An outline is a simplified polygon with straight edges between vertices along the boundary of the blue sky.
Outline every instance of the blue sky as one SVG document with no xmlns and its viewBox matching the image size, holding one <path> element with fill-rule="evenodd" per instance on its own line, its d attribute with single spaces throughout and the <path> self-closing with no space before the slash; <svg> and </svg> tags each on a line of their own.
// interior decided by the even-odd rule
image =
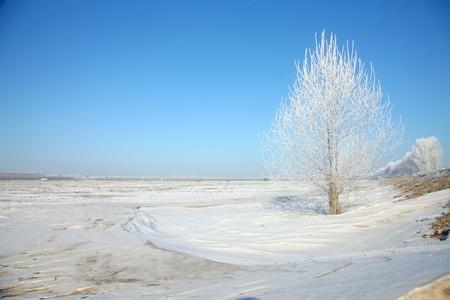
<svg viewBox="0 0 450 300">
<path fill-rule="evenodd" d="M 444 151 L 444 166 L 450 166 L 450 1 L 246 1 L 242 0 L 210 1 L 112 1 L 10 0 L 0 2 L 0 171 L 28 171 L 55 174 L 153 176 L 259 177 L 263 175 L 259 134 L 268 128 L 281 99 L 288 95 L 288 88 L 295 80 L 294 60 L 303 60 L 305 49 L 314 47 L 314 35 L 323 31 L 336 33 L 340 45 L 352 40 L 359 56 L 367 65 L 372 62 L 385 96 L 389 96 L 394 107 L 392 112 L 394 119 L 402 118 L 405 128 L 405 142 L 397 151 L 393 158 L 400 158 L 411 148 L 416 138 L 434 135 L 440 140 Z"/>
</svg>

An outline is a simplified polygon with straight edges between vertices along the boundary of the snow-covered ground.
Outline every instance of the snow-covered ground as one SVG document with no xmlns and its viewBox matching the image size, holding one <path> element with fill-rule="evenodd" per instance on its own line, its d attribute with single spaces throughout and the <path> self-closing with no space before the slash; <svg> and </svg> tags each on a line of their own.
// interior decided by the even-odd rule
<svg viewBox="0 0 450 300">
<path fill-rule="evenodd" d="M 109 298 L 182 299 L 394 299 L 416 287 L 427 284 L 450 273 L 450 242 L 424 238 L 432 221 L 444 211 L 443 207 L 450 198 L 450 189 L 434 193 L 411 200 L 397 201 L 400 192 L 372 181 L 361 182 L 359 192 L 346 195 L 345 214 L 334 216 L 326 215 L 326 203 L 306 184 L 290 182 L 259 181 L 0 181 L 0 296 L 16 296 L 21 299 L 64 297 L 99 299 Z"/>
</svg>

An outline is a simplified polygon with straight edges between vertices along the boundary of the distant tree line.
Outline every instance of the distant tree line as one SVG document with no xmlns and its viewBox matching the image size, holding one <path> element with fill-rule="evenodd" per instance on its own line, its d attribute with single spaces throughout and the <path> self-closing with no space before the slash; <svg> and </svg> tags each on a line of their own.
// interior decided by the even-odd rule
<svg viewBox="0 0 450 300">
<path fill-rule="evenodd" d="M 0 172 L 0 180 L 71 180 L 76 179 L 72 176 L 56 175 L 47 175 L 43 173 L 35 173 L 13 172 Z"/>
</svg>

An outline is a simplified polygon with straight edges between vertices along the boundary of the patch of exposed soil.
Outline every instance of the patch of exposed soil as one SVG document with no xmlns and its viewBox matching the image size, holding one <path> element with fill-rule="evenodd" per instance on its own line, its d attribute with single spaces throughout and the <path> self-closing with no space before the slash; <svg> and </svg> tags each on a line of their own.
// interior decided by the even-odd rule
<svg viewBox="0 0 450 300">
<path fill-rule="evenodd" d="M 433 234 L 432 232 L 429 236 L 432 238 L 436 238 L 441 240 L 442 241 L 447 239 L 450 232 L 450 200 L 448 200 L 447 205 L 443 207 L 447 209 L 447 212 L 443 213 L 442 216 L 436 218 L 434 222 L 431 227 L 433 230 Z"/>
</svg>

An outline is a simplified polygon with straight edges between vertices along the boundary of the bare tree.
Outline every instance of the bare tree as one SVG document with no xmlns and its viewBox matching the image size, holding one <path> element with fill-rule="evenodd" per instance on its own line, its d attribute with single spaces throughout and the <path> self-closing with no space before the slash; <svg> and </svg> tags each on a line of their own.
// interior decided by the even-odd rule
<svg viewBox="0 0 450 300">
<path fill-rule="evenodd" d="M 342 213 L 339 198 L 343 192 L 351 189 L 355 180 L 367 175 L 383 155 L 397 146 L 402 137 L 403 128 L 400 122 L 396 125 L 391 121 L 391 105 L 389 99 L 383 102 L 380 84 L 375 78 L 375 72 L 371 65 L 367 73 L 363 63 L 358 58 L 353 46 L 348 44 L 339 51 L 335 34 L 331 34 L 330 40 L 327 42 L 324 31 L 318 43 L 316 35 L 316 50 L 306 49 L 303 64 L 295 63 L 297 71 L 296 80 L 289 94 L 289 99 L 283 99 L 268 132 L 265 132 L 262 138 L 265 152 L 264 163 L 273 176 L 294 180 L 309 180 L 328 197 L 330 215 Z"/>
</svg>

